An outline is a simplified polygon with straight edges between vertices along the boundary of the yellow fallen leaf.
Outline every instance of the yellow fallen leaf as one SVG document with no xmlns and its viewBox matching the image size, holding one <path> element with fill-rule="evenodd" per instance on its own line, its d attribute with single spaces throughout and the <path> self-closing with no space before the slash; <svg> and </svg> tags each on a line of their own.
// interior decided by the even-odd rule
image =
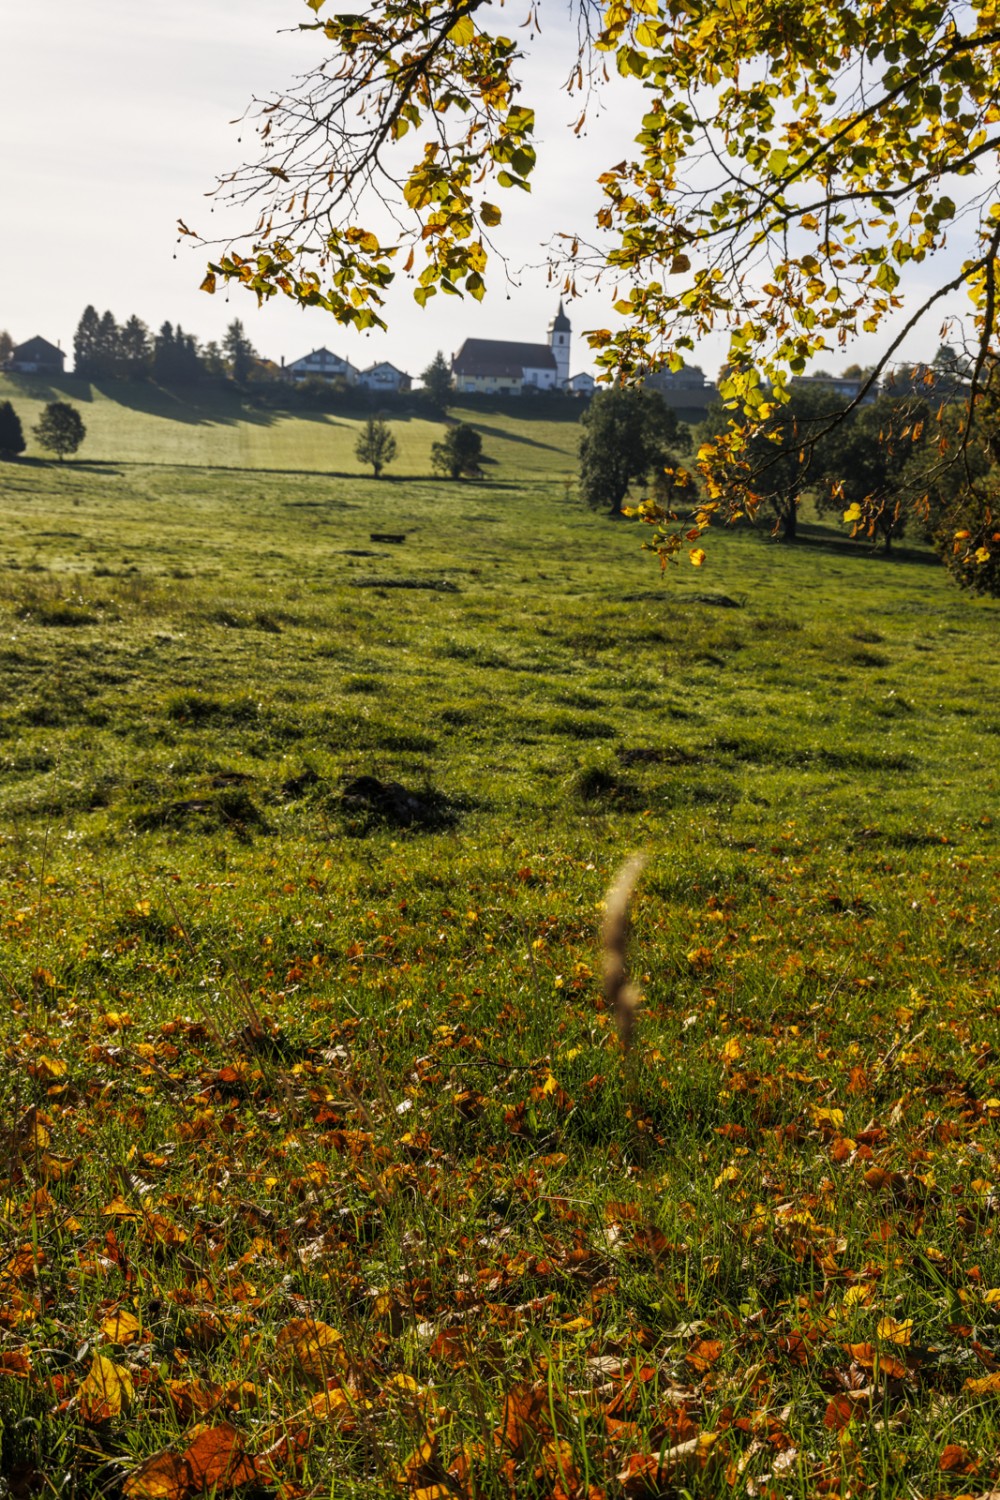
<svg viewBox="0 0 1000 1500">
<path fill-rule="evenodd" d="M 141 1324 L 138 1318 L 126 1309 L 119 1309 L 106 1318 L 100 1325 L 101 1334 L 111 1342 L 122 1345 L 128 1344 L 138 1339 L 141 1331 Z"/>
<path fill-rule="evenodd" d="M 902 1322 L 898 1322 L 887 1314 L 879 1322 L 877 1326 L 877 1335 L 879 1339 L 887 1340 L 900 1345 L 907 1345 L 911 1342 L 913 1325 L 913 1319 L 908 1319 Z"/>
<path fill-rule="evenodd" d="M 94 1354 L 89 1372 L 79 1389 L 79 1409 L 84 1421 L 96 1424 L 117 1417 L 130 1403 L 135 1390 L 128 1371 L 104 1355 Z"/>
<path fill-rule="evenodd" d="M 303 1373 L 322 1380 L 343 1368 L 346 1363 L 341 1333 L 322 1321 L 310 1319 L 294 1319 L 281 1329 L 276 1340 L 276 1351 L 286 1362 L 295 1363 Z"/>
</svg>

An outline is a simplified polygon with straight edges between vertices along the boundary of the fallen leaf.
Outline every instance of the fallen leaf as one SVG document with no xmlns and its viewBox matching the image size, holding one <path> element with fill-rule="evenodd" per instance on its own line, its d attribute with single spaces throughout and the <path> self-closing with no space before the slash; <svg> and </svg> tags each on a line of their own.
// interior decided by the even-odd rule
<svg viewBox="0 0 1000 1500">
<path fill-rule="evenodd" d="M 255 1462 L 245 1451 L 241 1435 L 229 1423 L 222 1423 L 201 1432 L 182 1457 L 188 1473 L 188 1485 L 194 1495 L 210 1490 L 220 1493 L 254 1482 L 257 1477 Z"/>
<path fill-rule="evenodd" d="M 344 1367 L 345 1361 L 342 1338 L 339 1332 L 324 1322 L 310 1319 L 294 1319 L 279 1331 L 276 1343 L 277 1353 L 287 1362 L 295 1363 L 301 1372 L 311 1377 L 324 1380 Z"/>
<path fill-rule="evenodd" d="M 187 1493 L 186 1480 L 189 1472 L 183 1458 L 169 1451 L 164 1451 L 151 1457 L 128 1477 L 122 1486 L 122 1493 L 126 1500 L 183 1500 Z"/>
<path fill-rule="evenodd" d="M 104 1355 L 94 1354 L 89 1371 L 79 1390 L 80 1414 L 85 1422 L 98 1423 L 117 1417 L 128 1405 L 134 1393 L 134 1387 L 128 1371 Z"/>
</svg>

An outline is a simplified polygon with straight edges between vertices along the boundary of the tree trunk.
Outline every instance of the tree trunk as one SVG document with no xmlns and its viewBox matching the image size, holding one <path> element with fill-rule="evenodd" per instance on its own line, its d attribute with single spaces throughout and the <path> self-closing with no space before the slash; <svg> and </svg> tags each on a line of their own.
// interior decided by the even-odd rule
<svg viewBox="0 0 1000 1500">
<path fill-rule="evenodd" d="M 786 506 L 781 515 L 781 537 L 784 542 L 794 542 L 797 538 L 797 497 L 792 497 L 786 502 Z"/>
</svg>

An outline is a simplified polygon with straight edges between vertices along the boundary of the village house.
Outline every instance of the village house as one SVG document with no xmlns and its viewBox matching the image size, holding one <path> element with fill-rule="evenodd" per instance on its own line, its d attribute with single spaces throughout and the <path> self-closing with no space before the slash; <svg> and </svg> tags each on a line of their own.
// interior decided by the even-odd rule
<svg viewBox="0 0 1000 1500">
<path fill-rule="evenodd" d="M 719 399 L 716 385 L 708 381 L 701 367 L 684 365 L 679 370 L 660 369 L 645 376 L 643 383 L 646 388 L 658 392 L 668 406 L 675 410 L 707 412 L 708 408 Z"/>
<path fill-rule="evenodd" d="M 353 386 L 359 382 L 359 372 L 350 362 L 324 348 L 313 351 L 307 355 L 282 367 L 285 378 L 298 381 L 312 378 L 333 381 L 343 381 L 346 385 Z"/>
<path fill-rule="evenodd" d="M 595 378 L 588 372 L 584 371 L 572 376 L 567 383 L 567 388 L 570 394 L 584 398 L 592 396 L 596 388 Z"/>
<path fill-rule="evenodd" d="M 549 324 L 547 344 L 540 344 L 484 339 L 467 339 L 453 359 L 451 367 L 456 392 L 460 394 L 521 394 L 531 390 L 549 391 L 566 389 L 569 382 L 569 367 L 571 326 L 560 302 L 558 311 Z"/>
<path fill-rule="evenodd" d="M 357 375 L 357 384 L 376 393 L 407 393 L 411 388 L 411 377 L 387 361 L 374 363 Z"/>
<path fill-rule="evenodd" d="M 37 374 L 52 376 L 61 376 L 64 372 L 66 356 L 63 351 L 40 336 L 36 336 L 15 347 L 7 366 L 12 373 Z"/>
</svg>

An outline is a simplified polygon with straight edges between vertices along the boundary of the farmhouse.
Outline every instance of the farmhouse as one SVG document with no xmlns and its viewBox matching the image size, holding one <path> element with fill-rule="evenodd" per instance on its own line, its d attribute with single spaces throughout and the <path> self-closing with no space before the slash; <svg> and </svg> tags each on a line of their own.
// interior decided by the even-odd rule
<svg viewBox="0 0 1000 1500">
<path fill-rule="evenodd" d="M 64 374 L 65 356 L 63 351 L 40 336 L 36 336 L 23 343 L 16 346 L 8 364 L 8 370 L 17 373 L 53 375 Z"/>
<path fill-rule="evenodd" d="M 313 378 L 323 379 L 332 381 L 339 380 L 350 386 L 357 384 L 359 380 L 359 372 L 350 362 L 324 348 L 316 350 L 284 367 L 285 378 L 297 381 Z"/>
<path fill-rule="evenodd" d="M 558 311 L 549 324 L 547 344 L 539 344 L 481 339 L 467 339 L 452 360 L 452 372 L 456 391 L 461 394 L 482 393 L 522 394 L 530 390 L 564 390 L 568 386 L 571 326 L 560 302 Z"/>
</svg>

